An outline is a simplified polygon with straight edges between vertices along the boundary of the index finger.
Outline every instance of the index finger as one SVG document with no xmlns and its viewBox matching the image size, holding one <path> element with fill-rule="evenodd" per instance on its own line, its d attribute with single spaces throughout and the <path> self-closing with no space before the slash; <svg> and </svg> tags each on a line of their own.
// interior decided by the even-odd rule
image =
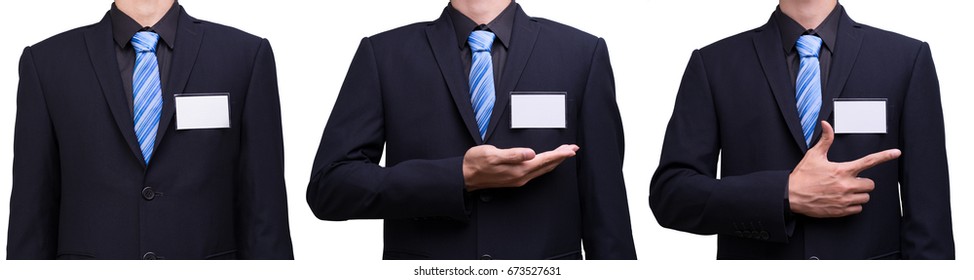
<svg viewBox="0 0 974 280">
<path fill-rule="evenodd" d="M 858 174 L 868 169 L 880 164 L 897 158 L 901 155 L 901 151 L 898 149 L 890 149 L 887 150 L 867 155 L 856 160 L 844 163 L 848 168 L 849 173 L 853 176 L 858 176 Z"/>
<path fill-rule="evenodd" d="M 575 156 L 579 146 L 573 145 L 562 145 L 558 147 L 558 148 L 538 154 L 537 157 L 542 158 L 546 160 L 562 160 L 569 157 Z"/>
<path fill-rule="evenodd" d="M 553 150 L 554 151 L 569 151 L 576 152 L 580 149 L 579 148 L 577 145 L 573 144 L 564 144 Z"/>
<path fill-rule="evenodd" d="M 526 162 L 524 166 L 528 171 L 528 177 L 533 178 L 549 172 L 566 160 L 568 158 L 575 156 L 574 148 L 567 146 L 563 146 L 559 148 L 539 154 L 533 159 Z"/>
</svg>

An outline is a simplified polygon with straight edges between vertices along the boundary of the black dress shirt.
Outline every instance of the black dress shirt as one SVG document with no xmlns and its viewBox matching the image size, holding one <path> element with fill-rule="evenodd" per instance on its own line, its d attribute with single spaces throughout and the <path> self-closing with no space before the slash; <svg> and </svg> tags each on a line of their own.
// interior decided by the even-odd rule
<svg viewBox="0 0 974 280">
<path fill-rule="evenodd" d="M 783 50 L 791 79 L 792 89 L 796 87 L 796 82 L 800 64 L 800 58 L 797 50 L 796 43 L 799 37 L 803 35 L 816 35 L 822 38 L 823 43 L 819 53 L 820 72 L 821 82 L 821 90 L 825 90 L 830 68 L 832 55 L 835 49 L 839 18 L 842 11 L 842 6 L 837 4 L 823 22 L 816 28 L 807 30 L 797 22 L 783 13 L 779 7 L 774 11 L 773 16 L 779 29 L 782 42 Z M 790 204 L 787 190 L 784 193 L 784 206 L 786 226 L 786 232 L 788 236 L 792 236 L 796 225 L 794 221 L 794 214 L 789 210 Z"/>
<path fill-rule="evenodd" d="M 836 4 L 835 7 L 821 24 L 814 29 L 806 29 L 797 22 L 786 15 L 778 7 L 773 15 L 781 33 L 782 44 L 786 58 L 793 89 L 795 86 L 800 64 L 800 58 L 797 51 L 796 44 L 799 37 L 803 35 L 816 35 L 822 38 L 823 43 L 819 55 L 821 79 L 821 87 L 824 91 L 828 79 L 832 56 L 836 48 L 836 41 L 838 30 L 839 17 L 843 9 L 841 5 Z"/>
<path fill-rule="evenodd" d="M 469 74 L 472 63 L 472 53 L 467 41 L 470 34 L 476 30 L 484 30 L 493 32 L 496 36 L 491 49 L 491 55 L 494 74 L 495 89 L 496 88 L 502 75 L 507 56 L 513 29 L 515 16 L 516 2 L 512 1 L 498 16 L 489 23 L 485 25 L 479 25 L 475 22 L 455 9 L 452 4 L 448 5 L 448 10 L 456 33 L 465 75 L 469 80 Z"/>
<path fill-rule="evenodd" d="M 130 42 L 136 33 L 142 31 L 151 31 L 159 34 L 160 39 L 156 49 L 156 55 L 159 66 L 160 82 L 164 92 L 171 64 L 173 49 L 175 43 L 178 20 L 178 16 L 181 8 L 175 1 L 165 15 L 154 26 L 144 27 L 120 10 L 113 3 L 110 12 L 117 60 L 130 111 L 133 112 L 133 78 L 136 56 L 136 52 Z"/>
</svg>

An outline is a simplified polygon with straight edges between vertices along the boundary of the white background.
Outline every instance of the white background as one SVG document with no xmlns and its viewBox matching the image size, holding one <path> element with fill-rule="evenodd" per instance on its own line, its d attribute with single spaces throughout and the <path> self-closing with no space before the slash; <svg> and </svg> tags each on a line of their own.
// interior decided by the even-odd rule
<svg viewBox="0 0 974 280">
<path fill-rule="evenodd" d="M 964 67 L 973 63 L 970 51 L 969 12 L 974 11 L 967 1 L 928 0 L 924 1 L 843 1 L 843 5 L 854 20 L 929 42 L 939 73 L 947 132 L 947 146 L 951 175 L 954 232 L 958 262 L 841 262 L 803 263 L 783 261 L 715 262 L 716 240 L 714 236 L 698 236 L 659 227 L 647 206 L 649 180 L 657 165 L 664 132 L 685 66 L 692 50 L 765 23 L 778 2 L 773 0 L 753 1 L 692 0 L 680 1 L 610 1 L 518 0 L 528 15 L 556 20 L 607 39 L 615 73 L 619 103 L 626 130 L 626 153 L 625 172 L 633 230 L 639 261 L 603 262 L 381 262 L 381 220 L 335 222 L 317 221 L 304 200 L 313 159 L 323 129 L 360 38 L 411 23 L 437 19 L 448 0 L 426 1 L 331 1 L 181 0 L 190 16 L 236 27 L 270 40 L 276 54 L 283 114 L 290 222 L 295 255 L 295 262 L 176 262 L 148 264 L 144 262 L 22 262 L 0 261 L 0 273 L 4 279 L 35 278 L 40 275 L 106 274 L 115 277 L 157 278 L 169 275 L 255 279 L 277 277 L 317 279 L 379 278 L 410 279 L 416 266 L 503 267 L 514 265 L 562 265 L 563 279 L 590 278 L 608 274 L 615 278 L 649 279 L 706 275 L 727 278 L 809 278 L 889 275 L 894 278 L 930 277 L 958 278 L 963 266 L 971 264 L 972 206 L 966 201 L 972 197 L 971 159 L 974 155 L 965 144 L 970 143 L 972 91 L 965 87 L 973 72 Z M 10 189 L 18 63 L 22 48 L 64 31 L 99 21 L 111 5 L 109 0 L 6 1 L 0 13 L 0 131 L 0 237 L 5 237 Z"/>
</svg>

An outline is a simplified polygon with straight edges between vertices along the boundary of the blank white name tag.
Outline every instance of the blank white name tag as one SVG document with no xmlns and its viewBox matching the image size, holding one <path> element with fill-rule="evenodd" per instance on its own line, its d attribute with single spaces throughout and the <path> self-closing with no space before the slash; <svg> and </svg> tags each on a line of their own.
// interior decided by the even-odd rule
<svg viewBox="0 0 974 280">
<path fill-rule="evenodd" d="M 209 129 L 230 128 L 229 93 L 219 93 L 197 94 L 193 94 L 179 94 L 175 95 L 176 121 L 177 130 Z"/>
<path fill-rule="evenodd" d="M 567 117 L 566 112 L 567 105 L 566 104 L 567 92 L 511 92 L 511 129 L 536 128 L 566 128 Z"/>
<path fill-rule="evenodd" d="M 838 98 L 834 100 L 834 129 L 836 134 L 883 134 L 887 133 L 887 101 L 885 98 L 865 99 L 846 99 Z"/>
</svg>

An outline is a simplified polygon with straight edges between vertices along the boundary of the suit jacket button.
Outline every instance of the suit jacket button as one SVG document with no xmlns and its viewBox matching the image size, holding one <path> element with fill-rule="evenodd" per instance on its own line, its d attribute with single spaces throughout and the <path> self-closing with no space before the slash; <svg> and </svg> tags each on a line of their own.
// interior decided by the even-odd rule
<svg viewBox="0 0 974 280">
<path fill-rule="evenodd" d="M 483 202 L 487 203 L 491 201 L 492 201 L 492 195 L 488 194 L 481 194 L 480 196 L 480 200 Z"/>
<path fill-rule="evenodd" d="M 481 258 L 479 259 L 484 260 L 491 260 L 493 259 L 491 255 L 487 254 L 485 254 L 479 257 Z"/>
<path fill-rule="evenodd" d="M 145 200 L 149 201 L 153 200 L 156 195 L 155 191 L 150 187 L 144 187 L 142 190 L 142 196 Z"/>
<path fill-rule="evenodd" d="M 148 252 L 144 254 L 142 258 L 144 260 L 156 260 L 157 258 L 156 254 L 153 252 Z"/>
<path fill-rule="evenodd" d="M 818 260 L 820 259 L 816 256 L 812 256 L 808 258 L 810 259 L 808 260 Z"/>
</svg>

